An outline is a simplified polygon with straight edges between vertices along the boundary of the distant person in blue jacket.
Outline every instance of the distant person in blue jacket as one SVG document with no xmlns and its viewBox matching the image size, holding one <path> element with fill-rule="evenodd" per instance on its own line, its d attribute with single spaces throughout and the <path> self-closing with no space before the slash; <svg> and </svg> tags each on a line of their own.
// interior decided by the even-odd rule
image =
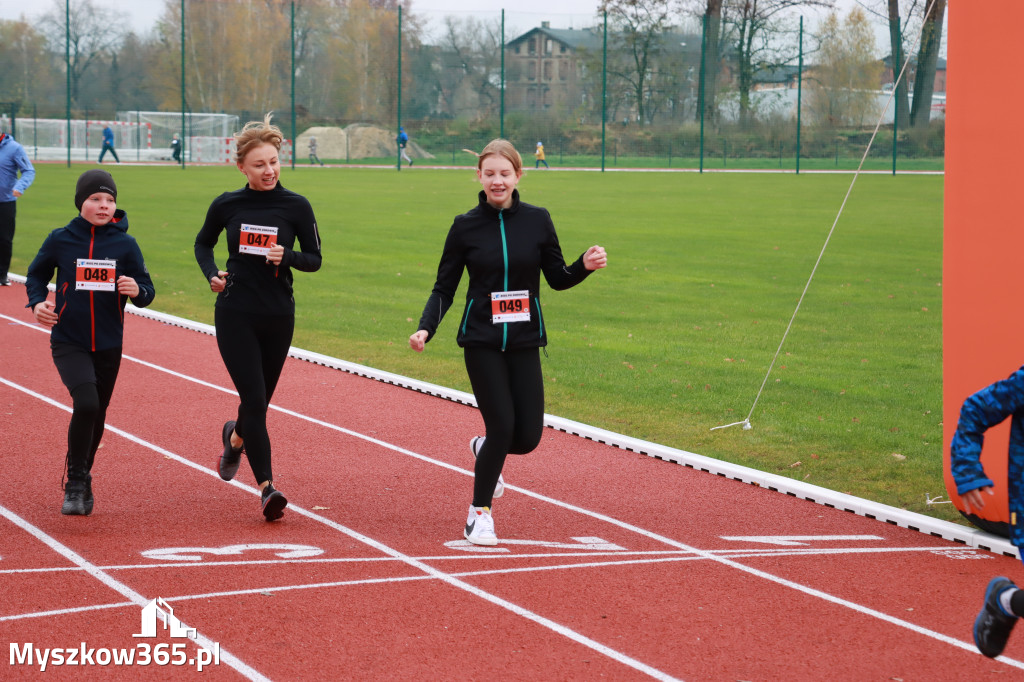
<svg viewBox="0 0 1024 682">
<path fill-rule="evenodd" d="M 398 135 L 395 140 L 398 144 L 401 159 L 407 162 L 409 166 L 413 165 L 412 159 L 407 155 L 406 148 L 409 138 L 409 137 L 404 128 L 400 126 Z"/>
<path fill-rule="evenodd" d="M 51 328 L 50 341 L 52 359 L 73 401 L 73 410 L 67 436 L 66 475 L 62 515 L 90 515 L 94 505 L 91 470 L 104 431 L 106 411 L 111 400 L 122 357 L 124 310 L 129 298 L 138 308 L 151 304 L 156 293 L 137 242 L 127 234 L 128 224 L 125 212 L 117 207 L 117 189 L 111 174 L 95 168 L 82 174 L 76 183 L 75 204 L 81 213 L 66 226 L 50 232 L 28 270 L 26 282 L 28 305 L 39 324 Z M 55 301 L 49 301 L 47 284 L 57 273 Z"/>
<path fill-rule="evenodd" d="M 114 131 L 108 126 L 104 128 L 102 135 L 103 137 L 103 143 L 101 152 L 98 161 L 101 164 L 107 151 L 111 153 L 115 159 L 115 161 L 119 163 L 119 158 L 114 147 Z"/>
<path fill-rule="evenodd" d="M 1024 366 L 1006 379 L 996 382 L 967 398 L 962 406 L 959 421 L 951 443 L 951 472 L 967 513 L 984 508 L 986 496 L 992 496 L 997 483 L 987 476 L 980 460 L 985 431 L 1011 417 L 1010 443 L 1008 448 L 1007 495 L 1010 510 L 1009 539 L 1019 550 L 1024 544 Z M 997 576 L 987 585 L 982 608 L 975 620 L 973 631 L 975 644 L 985 656 L 995 658 L 1003 652 L 1011 632 L 1019 617 L 1024 616 L 1024 593 L 1008 578 Z"/>
<path fill-rule="evenodd" d="M 33 182 L 35 175 L 35 171 L 23 147 L 9 135 L 0 132 L 0 286 L 9 286 L 8 273 L 12 256 L 13 242 L 15 232 L 16 202 Z"/>
</svg>

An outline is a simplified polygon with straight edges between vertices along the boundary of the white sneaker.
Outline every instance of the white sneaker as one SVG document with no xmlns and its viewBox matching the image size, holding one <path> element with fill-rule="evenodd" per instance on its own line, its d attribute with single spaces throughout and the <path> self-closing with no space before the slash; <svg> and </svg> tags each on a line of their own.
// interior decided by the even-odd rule
<svg viewBox="0 0 1024 682">
<path fill-rule="evenodd" d="M 489 507 L 475 507 L 471 505 L 464 531 L 465 538 L 470 542 L 477 545 L 490 546 L 497 545 L 498 541 L 495 533 L 493 521 Z"/>
<path fill-rule="evenodd" d="M 471 439 L 470 445 L 471 451 L 476 459 L 485 441 L 485 437 L 476 436 Z M 492 495 L 494 499 L 502 497 L 504 490 L 504 485 L 503 476 L 499 473 L 499 477 Z"/>
</svg>

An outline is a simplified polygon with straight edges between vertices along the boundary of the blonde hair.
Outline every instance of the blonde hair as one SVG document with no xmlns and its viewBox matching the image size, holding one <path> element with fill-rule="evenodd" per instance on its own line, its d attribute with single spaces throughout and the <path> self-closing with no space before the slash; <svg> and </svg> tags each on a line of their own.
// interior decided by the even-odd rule
<svg viewBox="0 0 1024 682">
<path fill-rule="evenodd" d="M 478 156 L 478 170 L 482 170 L 482 165 L 485 158 L 492 155 L 502 156 L 512 164 L 514 170 L 517 175 L 522 172 L 522 158 L 511 142 L 501 138 L 497 138 L 489 142 Z"/>
<path fill-rule="evenodd" d="M 234 136 L 236 143 L 236 150 L 235 155 L 237 163 L 242 163 L 246 155 L 253 149 L 264 144 L 272 144 L 279 152 L 284 138 L 282 131 L 276 126 L 271 124 L 272 112 L 268 112 L 262 121 L 250 121 Z"/>
</svg>

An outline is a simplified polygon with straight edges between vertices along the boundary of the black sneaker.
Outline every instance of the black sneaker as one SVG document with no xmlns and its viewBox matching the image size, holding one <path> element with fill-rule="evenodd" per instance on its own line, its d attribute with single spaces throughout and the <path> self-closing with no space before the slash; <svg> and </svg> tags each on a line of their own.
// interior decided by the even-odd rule
<svg viewBox="0 0 1024 682">
<path fill-rule="evenodd" d="M 94 505 L 94 500 L 91 488 L 91 481 L 86 481 L 83 499 L 84 514 L 88 516 L 92 513 Z"/>
<path fill-rule="evenodd" d="M 268 483 L 261 494 L 262 511 L 267 521 L 273 521 L 282 518 L 284 509 L 287 505 L 287 499 L 282 493 L 274 488 L 272 483 Z"/>
<path fill-rule="evenodd" d="M 88 510 L 85 503 L 86 491 L 86 484 L 82 481 L 68 481 L 65 485 L 64 491 L 65 495 L 61 511 L 62 515 L 88 515 L 91 511 L 91 503 Z"/>
<path fill-rule="evenodd" d="M 218 466 L 218 471 L 221 478 L 226 481 L 232 480 L 235 476 L 239 467 L 240 461 L 244 446 L 236 449 L 231 446 L 230 437 L 236 425 L 236 421 L 227 421 L 224 425 L 222 431 L 223 452 L 219 459 Z"/>
<path fill-rule="evenodd" d="M 11 283 L 7 277 L 3 277 L 0 281 L 0 286 L 11 286 Z"/>
<path fill-rule="evenodd" d="M 1004 613 L 999 603 L 999 594 L 1008 588 L 1015 587 L 1015 583 L 1004 577 L 995 577 L 990 582 L 987 587 L 982 608 L 975 620 L 973 630 L 974 642 L 981 653 L 990 658 L 996 658 L 1003 652 L 1011 632 L 1018 618 Z"/>
</svg>

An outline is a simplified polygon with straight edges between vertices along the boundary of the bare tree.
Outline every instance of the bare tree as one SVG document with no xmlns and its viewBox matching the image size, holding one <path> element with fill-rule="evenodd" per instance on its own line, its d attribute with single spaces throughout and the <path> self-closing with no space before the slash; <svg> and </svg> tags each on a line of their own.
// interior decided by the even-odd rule
<svg viewBox="0 0 1024 682">
<path fill-rule="evenodd" d="M 794 9 L 811 7 L 834 8 L 834 0 L 725 0 L 727 15 L 725 20 L 730 29 L 730 41 L 735 50 L 737 76 L 736 81 L 739 98 L 739 116 L 741 124 L 748 123 L 751 115 L 750 93 L 754 85 L 754 77 L 759 69 L 774 65 L 765 57 L 772 49 L 772 35 L 779 31 L 779 20 Z"/>
<path fill-rule="evenodd" d="M 440 69 L 437 75 L 439 96 L 444 113 L 458 117 L 460 113 L 470 110 L 481 116 L 495 113 L 499 107 L 502 39 L 500 19 L 488 21 L 471 18 L 460 19 L 453 17 L 446 17 L 438 46 L 439 50 Z"/>
<path fill-rule="evenodd" d="M 890 42 L 890 57 L 895 85 L 896 119 L 897 123 L 909 121 L 909 111 L 908 90 L 906 76 L 900 80 L 899 76 L 906 58 L 903 34 L 903 22 L 899 10 L 899 0 L 887 0 L 888 19 Z"/>
<path fill-rule="evenodd" d="M 717 97 L 721 48 L 722 10 L 722 0 L 706 0 L 704 31 L 705 36 L 704 67 L 700 75 L 704 114 L 705 120 L 713 124 L 717 123 L 717 108 L 715 104 Z M 700 118 L 701 113 L 698 109 L 696 116 Z"/>
<path fill-rule="evenodd" d="M 60 0 L 54 0 L 52 9 L 40 18 L 38 28 L 46 38 L 50 50 L 56 54 L 64 54 L 67 46 L 69 59 L 68 70 L 70 78 L 72 103 L 80 107 L 82 84 L 89 69 L 103 60 L 104 56 L 114 53 L 125 37 L 117 15 L 113 10 L 96 6 L 92 0 L 73 0 L 69 5 L 69 11 L 65 12 L 65 3 Z"/>
<path fill-rule="evenodd" d="M 667 49 L 666 38 L 670 33 L 678 8 L 675 0 L 604 0 L 598 9 L 600 13 L 608 12 L 610 42 L 614 44 L 608 51 L 621 55 L 622 59 L 609 59 L 609 74 L 628 83 L 638 119 L 642 125 L 649 121 L 652 108 L 656 108 L 655 99 L 662 88 L 656 83 L 657 67 Z"/>
<path fill-rule="evenodd" d="M 931 0 L 923 23 L 915 77 L 913 102 L 910 114 L 910 122 L 913 127 L 923 128 L 928 126 L 929 122 L 938 54 L 941 42 L 942 28 L 946 5 L 946 0 Z"/>
</svg>

